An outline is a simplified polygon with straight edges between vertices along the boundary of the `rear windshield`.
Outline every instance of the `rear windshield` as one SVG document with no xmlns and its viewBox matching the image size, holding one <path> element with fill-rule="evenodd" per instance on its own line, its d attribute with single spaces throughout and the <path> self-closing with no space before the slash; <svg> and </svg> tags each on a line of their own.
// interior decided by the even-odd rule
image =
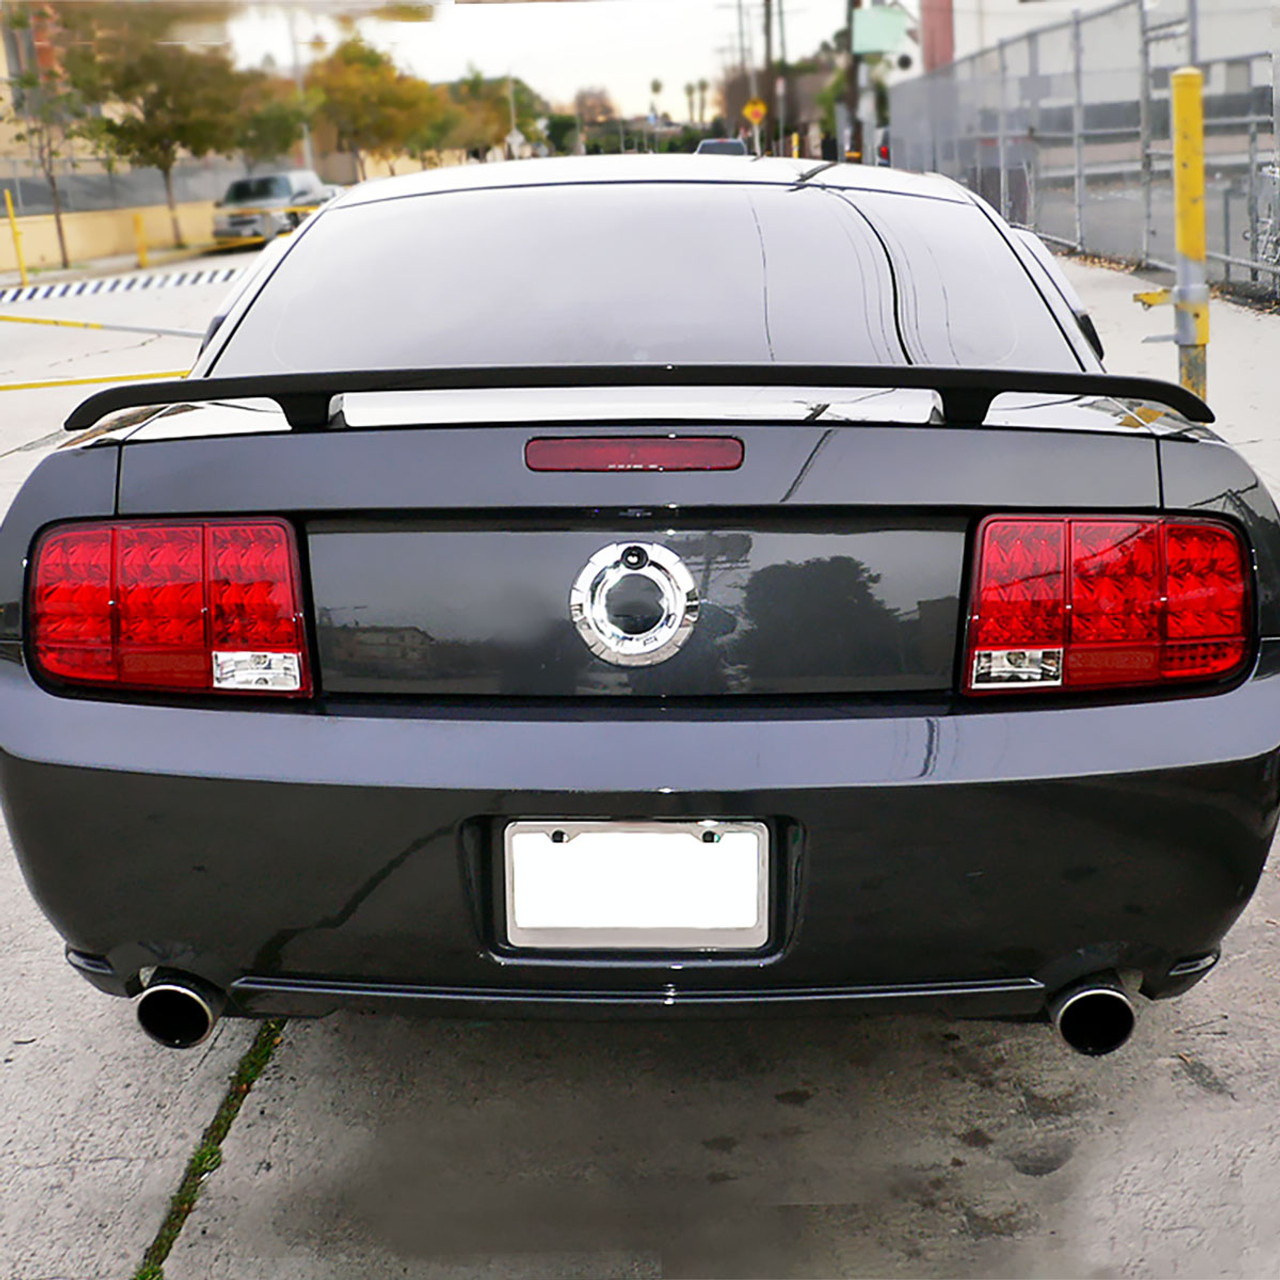
<svg viewBox="0 0 1280 1280">
<path fill-rule="evenodd" d="M 745 184 L 601 183 L 430 194 L 341 208 L 320 216 L 291 249 L 235 330 L 215 365 L 218 375 L 435 366 L 655 362 L 905 363 L 1079 370 L 1079 361 L 1022 264 L 984 214 L 970 203 L 890 194 Z"/>
<path fill-rule="evenodd" d="M 277 175 L 237 180 L 230 185 L 224 198 L 226 203 L 245 203 L 250 201 L 290 195 L 290 185 L 287 177 Z"/>
</svg>

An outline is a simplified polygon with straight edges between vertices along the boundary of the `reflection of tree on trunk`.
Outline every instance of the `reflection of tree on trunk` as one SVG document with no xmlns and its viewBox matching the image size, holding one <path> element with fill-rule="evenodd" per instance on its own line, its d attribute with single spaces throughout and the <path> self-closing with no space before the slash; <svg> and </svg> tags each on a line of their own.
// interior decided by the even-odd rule
<svg viewBox="0 0 1280 1280">
<path fill-rule="evenodd" d="M 754 681 L 783 678 L 800 673 L 820 673 L 833 676 L 864 676 L 896 673 L 902 669 L 899 616 L 874 595 L 880 577 L 851 556 L 766 566 L 749 578 L 744 595 L 744 614 L 748 625 L 733 641 L 732 661 L 744 664 Z"/>
</svg>

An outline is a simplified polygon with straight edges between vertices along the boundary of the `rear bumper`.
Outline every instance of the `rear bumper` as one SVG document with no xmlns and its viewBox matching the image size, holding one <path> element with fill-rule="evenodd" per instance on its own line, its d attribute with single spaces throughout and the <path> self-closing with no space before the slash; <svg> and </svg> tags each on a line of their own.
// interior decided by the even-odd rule
<svg viewBox="0 0 1280 1280">
<path fill-rule="evenodd" d="M 991 702 L 959 714 L 639 710 L 407 714 L 388 707 L 323 714 L 311 709 L 201 710 L 59 698 L 40 690 L 17 664 L 0 661 L 0 782 L 14 843 L 32 891 L 92 982 L 119 995 L 137 990 L 139 972 L 152 965 L 191 972 L 229 991 L 233 1013 L 321 1013 L 338 1006 L 417 1008 L 476 1016 L 733 1014 L 826 1009 L 928 1007 L 982 1015 L 1035 1013 L 1049 991 L 1102 968 L 1138 972 L 1149 996 L 1178 994 L 1198 978 L 1255 887 L 1276 825 L 1280 726 L 1280 644 L 1265 645 L 1255 676 L 1226 694 L 1123 706 L 1014 708 Z M 774 832 L 776 894 L 770 944 L 762 953 L 729 957 L 527 956 L 503 946 L 496 853 L 504 822 L 519 817 L 760 818 Z"/>
</svg>

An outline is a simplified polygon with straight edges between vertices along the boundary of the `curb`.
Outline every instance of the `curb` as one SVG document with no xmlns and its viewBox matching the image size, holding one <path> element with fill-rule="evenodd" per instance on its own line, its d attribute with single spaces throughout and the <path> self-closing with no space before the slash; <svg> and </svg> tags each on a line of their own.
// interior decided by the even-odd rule
<svg viewBox="0 0 1280 1280">
<path fill-rule="evenodd" d="M 156 272 L 138 275 L 102 277 L 85 280 L 23 286 L 0 290 L 0 304 L 93 295 L 103 293 L 118 293 L 194 285 L 208 286 L 231 283 L 243 273 L 244 267 L 202 269 L 183 272 Z"/>
</svg>

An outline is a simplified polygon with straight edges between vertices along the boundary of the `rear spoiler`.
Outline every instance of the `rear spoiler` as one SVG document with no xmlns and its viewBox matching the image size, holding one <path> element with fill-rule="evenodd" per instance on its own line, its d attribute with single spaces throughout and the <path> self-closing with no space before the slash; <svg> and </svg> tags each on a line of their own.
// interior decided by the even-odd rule
<svg viewBox="0 0 1280 1280">
<path fill-rule="evenodd" d="M 90 396 L 71 413 L 64 425 L 69 432 L 93 426 L 105 415 L 121 409 L 254 398 L 274 400 L 294 430 L 321 430 L 330 425 L 332 396 L 349 393 L 425 390 L 668 387 L 836 387 L 934 390 L 940 398 L 946 425 L 981 425 L 995 397 L 1006 392 L 1091 397 L 1143 401 L 1173 409 L 1191 422 L 1212 423 L 1215 415 L 1199 397 L 1184 388 L 1161 380 L 1096 373 L 1072 373 L 891 365 L 885 366 L 771 364 L 651 364 L 436 368 L 315 373 L 288 373 L 156 382 L 113 387 Z"/>
</svg>

